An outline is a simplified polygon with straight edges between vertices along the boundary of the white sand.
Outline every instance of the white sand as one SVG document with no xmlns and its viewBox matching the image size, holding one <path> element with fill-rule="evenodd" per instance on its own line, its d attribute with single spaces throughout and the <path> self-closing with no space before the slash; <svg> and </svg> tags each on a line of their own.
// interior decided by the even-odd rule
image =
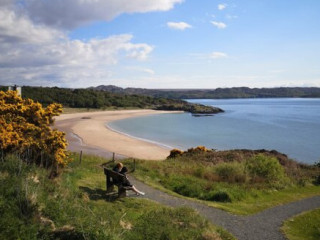
<svg viewBox="0 0 320 240">
<path fill-rule="evenodd" d="M 168 149 L 152 143 L 130 137 L 107 128 L 106 124 L 112 121 L 128 118 L 154 114 L 173 113 L 166 111 L 144 110 L 122 110 L 120 111 L 108 111 L 92 112 L 69 114 L 63 114 L 56 118 L 55 127 L 61 130 L 69 130 L 80 137 L 85 145 L 98 147 L 108 151 L 134 158 L 150 160 L 164 160 L 169 154 L 171 149 Z"/>
</svg>

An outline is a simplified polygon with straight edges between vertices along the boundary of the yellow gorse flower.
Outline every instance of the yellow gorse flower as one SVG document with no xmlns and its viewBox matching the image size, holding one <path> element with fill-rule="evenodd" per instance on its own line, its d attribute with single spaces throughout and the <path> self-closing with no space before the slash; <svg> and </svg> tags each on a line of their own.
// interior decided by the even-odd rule
<svg viewBox="0 0 320 240">
<path fill-rule="evenodd" d="M 33 153 L 33 159 L 27 159 L 39 164 L 40 155 L 43 154 L 54 160 L 49 165 L 66 165 L 69 160 L 66 151 L 67 143 L 65 137 L 65 133 L 57 130 L 54 130 L 50 127 L 54 121 L 53 117 L 59 115 L 62 111 L 62 105 L 55 103 L 51 104 L 44 109 L 41 104 L 30 99 L 23 99 L 14 91 L 10 91 L 6 92 L 0 91 L 0 147 L 4 154 L 16 152 L 23 153 L 27 151 Z"/>
</svg>

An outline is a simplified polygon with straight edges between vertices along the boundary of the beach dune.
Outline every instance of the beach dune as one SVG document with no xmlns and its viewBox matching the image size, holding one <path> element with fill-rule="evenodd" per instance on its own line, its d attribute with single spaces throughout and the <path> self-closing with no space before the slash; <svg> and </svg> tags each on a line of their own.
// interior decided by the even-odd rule
<svg viewBox="0 0 320 240">
<path fill-rule="evenodd" d="M 87 148 L 92 147 L 98 150 L 104 150 L 113 153 L 119 154 L 123 156 L 148 160 L 164 160 L 170 153 L 170 149 L 145 141 L 130 137 L 126 135 L 113 131 L 106 126 L 109 122 L 126 118 L 136 117 L 155 114 L 173 113 L 166 111 L 144 110 L 119 110 L 115 111 L 109 111 L 91 112 L 68 114 L 63 114 L 55 118 L 55 123 L 54 127 L 67 133 L 67 139 L 69 143 L 69 149 L 74 151 L 76 142 L 73 140 L 68 140 L 76 135 L 80 140 L 80 147 Z"/>
</svg>

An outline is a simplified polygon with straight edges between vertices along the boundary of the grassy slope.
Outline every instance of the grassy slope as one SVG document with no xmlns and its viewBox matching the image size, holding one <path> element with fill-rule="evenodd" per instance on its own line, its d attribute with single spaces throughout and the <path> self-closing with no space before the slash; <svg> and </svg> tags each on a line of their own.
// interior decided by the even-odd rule
<svg viewBox="0 0 320 240">
<path fill-rule="evenodd" d="M 153 239 L 233 239 L 230 235 L 219 228 L 215 227 L 192 210 L 186 208 L 172 209 L 141 198 L 127 198 L 118 200 L 113 196 L 105 197 L 105 177 L 99 165 L 107 160 L 101 158 L 84 156 L 80 166 L 76 160 L 54 181 L 48 179 L 46 171 L 32 167 L 24 166 L 14 159 L 8 160 L 4 163 L 0 162 L 0 188 L 1 192 L 0 205 L 0 212 L 3 217 L 0 220 L 0 239 L 6 239 L 56 239 Z M 72 156 L 77 159 L 77 155 Z"/>
<path fill-rule="evenodd" d="M 289 240 L 319 240 L 320 238 L 320 209 L 317 209 L 312 211 L 303 213 L 291 219 L 287 220 L 282 228 L 286 235 Z"/>
<path fill-rule="evenodd" d="M 139 165 L 135 174 L 137 178 L 155 187 L 175 195 L 180 194 L 181 197 L 186 197 L 205 202 L 206 204 L 226 210 L 236 214 L 246 215 L 255 213 L 271 207 L 313 196 L 320 194 L 320 186 L 315 186 L 312 182 L 311 172 L 314 175 L 317 170 L 299 169 L 291 174 L 296 178 L 285 176 L 281 182 L 274 182 L 270 183 L 260 182 L 252 183 L 247 176 L 240 175 L 241 178 L 246 178 L 245 182 L 238 182 L 233 177 L 240 174 L 234 171 L 244 168 L 243 164 L 234 162 L 226 163 L 221 162 L 214 164 L 208 160 L 202 161 L 201 156 L 197 155 L 193 158 L 180 158 L 168 160 L 161 162 L 154 162 L 142 161 L 138 163 Z M 229 181 L 217 176 L 217 168 L 222 169 L 227 169 L 225 174 L 231 174 L 233 178 Z M 224 196 L 227 195 L 227 201 L 221 201 L 214 196 L 220 195 Z"/>
</svg>

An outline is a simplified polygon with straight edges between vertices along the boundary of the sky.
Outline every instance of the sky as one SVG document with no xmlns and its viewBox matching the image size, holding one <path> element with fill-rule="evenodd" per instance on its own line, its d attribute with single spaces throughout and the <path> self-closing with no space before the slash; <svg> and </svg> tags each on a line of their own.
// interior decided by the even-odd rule
<svg viewBox="0 0 320 240">
<path fill-rule="evenodd" d="M 102 85 L 115 85 L 121 87 L 154 88 L 168 89 L 172 88 L 187 89 L 204 88 L 213 89 L 221 87 L 320 87 L 320 0 L 165 0 L 0 0 L 0 85 L 40 86 L 78 88 Z"/>
</svg>

